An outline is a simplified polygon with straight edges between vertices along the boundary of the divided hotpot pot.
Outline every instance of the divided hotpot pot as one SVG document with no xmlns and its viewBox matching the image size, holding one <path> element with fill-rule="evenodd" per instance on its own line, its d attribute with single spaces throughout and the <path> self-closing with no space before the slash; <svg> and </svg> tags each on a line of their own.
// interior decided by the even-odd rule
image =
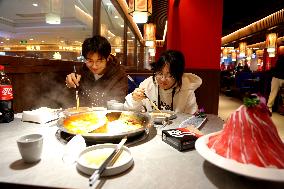
<svg viewBox="0 0 284 189">
<path fill-rule="evenodd" d="M 75 135 L 78 133 L 75 133 L 65 128 L 64 123 L 64 121 L 78 115 L 84 117 L 85 114 L 89 114 L 90 112 L 101 113 L 105 114 L 106 117 L 108 122 L 110 122 L 121 119 L 121 117 L 126 117 L 134 121 L 135 122 L 139 122 L 141 125 L 141 127 L 133 129 L 133 130 L 111 133 L 112 132 L 100 133 L 93 132 L 85 133 L 81 133 L 82 137 L 84 137 L 86 141 L 98 143 L 107 142 L 119 141 L 121 139 L 125 136 L 129 137 L 127 138 L 132 138 L 141 134 L 145 132 L 148 128 L 148 127 L 150 120 L 150 116 L 147 114 L 137 112 L 127 111 L 126 111 L 104 110 L 102 111 L 90 111 L 72 114 L 70 115 L 66 115 L 62 117 L 57 121 L 57 125 L 60 130 L 71 135 Z"/>
</svg>

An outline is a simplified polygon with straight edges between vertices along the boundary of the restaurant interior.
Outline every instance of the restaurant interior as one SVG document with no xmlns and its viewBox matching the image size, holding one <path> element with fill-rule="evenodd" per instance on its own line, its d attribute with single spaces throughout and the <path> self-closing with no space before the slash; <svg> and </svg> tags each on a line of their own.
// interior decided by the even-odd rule
<svg viewBox="0 0 284 189">
<path fill-rule="evenodd" d="M 0 165 L 3 169 L 0 174 L 0 186 L 20 188 L 82 188 L 93 187 L 94 182 L 98 182 L 95 188 L 188 188 L 193 186 L 197 188 L 271 188 L 284 188 L 284 157 L 275 160 L 278 168 L 271 170 L 263 167 L 275 166 L 266 164 L 264 154 L 256 164 L 265 164 L 260 168 L 248 167 L 256 158 L 244 165 L 239 162 L 246 161 L 246 152 L 240 152 L 246 147 L 240 146 L 237 156 L 243 157 L 237 164 L 225 161 L 212 155 L 208 147 L 202 143 L 213 141 L 213 132 L 223 137 L 223 132 L 217 132 L 226 127 L 232 138 L 239 125 L 245 127 L 241 120 L 255 121 L 251 129 L 260 127 L 263 121 L 265 126 L 271 124 L 282 133 L 270 141 L 271 135 L 277 135 L 277 130 L 269 129 L 269 133 L 259 140 L 267 140 L 266 147 L 259 143 L 260 148 L 270 148 L 280 150 L 271 152 L 273 157 L 278 153 L 284 155 L 282 122 L 277 121 L 277 128 L 270 122 L 271 118 L 264 113 L 264 108 L 256 113 L 247 112 L 242 103 L 243 98 L 255 94 L 262 95 L 267 102 L 271 91 L 272 71 L 279 56 L 284 54 L 284 2 L 275 0 L 269 2 L 240 0 L 234 5 L 228 0 L 95 0 L 0 0 L 0 65 L 5 66 L 5 72 L 12 82 L 13 90 L 13 109 L 16 121 L 10 123 L 14 128 L 14 132 L 9 130 L 9 123 L 1 123 L 0 132 L 6 135 L 0 137 L 3 148 L 0 152 L 3 161 Z M 107 121 L 116 120 L 140 124 L 139 128 L 133 131 L 127 130 L 127 134 L 115 134 L 105 135 L 103 130 L 106 123 L 101 124 L 99 134 L 91 132 L 97 129 L 92 128 L 87 134 L 67 130 L 64 124 L 78 118 L 63 111 L 73 107 L 79 102 L 74 96 L 75 90 L 70 90 L 65 83 L 67 75 L 81 68 L 86 61 L 82 54 L 82 45 L 85 39 L 100 34 L 111 43 L 111 53 L 134 81 L 128 80 L 128 93 L 132 93 L 140 82 L 153 75 L 150 64 L 156 62 L 164 51 L 172 49 L 181 51 L 185 57 L 185 72 L 194 74 L 202 78 L 202 85 L 195 91 L 196 101 L 201 112 L 196 113 L 194 122 L 188 114 L 171 114 L 155 122 L 156 117 L 148 117 L 136 112 L 130 112 L 118 118 L 116 113 L 111 112 L 106 115 Z M 18 137 L 31 133 L 38 133 L 43 136 L 43 150 L 40 161 L 30 164 L 24 163 L 18 150 L 22 142 Z M 78 160 L 73 162 L 74 155 L 81 157 L 92 150 L 103 148 L 113 148 L 112 154 L 129 160 L 120 165 L 116 164 L 118 159 L 105 157 L 104 161 L 98 169 L 90 168 Z M 169 138 L 166 132 L 189 124 L 196 128 L 188 132 L 196 136 L 193 143 Z M 35 122 L 23 117 L 25 112 L 47 108 L 56 110 L 57 115 L 63 112 L 65 117 L 50 121 L 48 116 L 50 112 Z M 284 85 L 278 92 L 272 109 L 274 118 L 277 112 L 277 120 L 283 120 L 284 110 Z M 110 159 L 112 165 L 107 169 L 106 159 Z M 214 151 L 218 152 L 218 144 L 213 144 Z M 97 149 L 93 144 L 107 145 Z M 9 151 L 9 145 L 12 140 L 15 144 Z M 242 135 L 244 145 L 247 135 Z M 207 136 L 202 142 L 198 137 Z M 227 150 L 227 157 L 234 153 Z M 162 175 L 167 175 L 167 179 L 161 179 Z M 101 116 L 99 112 L 95 114 L 96 118 Z M 232 149 L 236 146 L 229 142 Z"/>
<path fill-rule="evenodd" d="M 56 92 L 49 86 L 57 86 L 61 89 L 66 74 L 71 72 L 74 64 L 78 67 L 82 66 L 81 46 L 84 39 L 95 34 L 100 34 L 108 39 L 112 46 L 112 52 L 121 64 L 125 66 L 128 73 L 139 83 L 151 73 L 149 64 L 157 60 L 163 50 L 170 49 L 182 50 L 186 58 L 186 70 L 201 76 L 204 82 L 202 86 L 196 91 L 198 103 L 210 113 L 218 114 L 218 104 L 219 88 L 226 93 L 241 98 L 249 83 L 246 79 L 251 79 L 253 87 L 252 91 L 257 92 L 259 86 L 265 86 L 260 92 L 267 98 L 270 90 L 269 75 L 261 74 L 269 70 L 274 66 L 277 55 L 283 53 L 282 39 L 283 33 L 283 14 L 281 10 L 281 3 L 274 1 L 267 5 L 251 2 L 249 7 L 254 7 L 255 12 L 247 10 L 241 14 L 237 12 L 242 8 L 237 6 L 233 10 L 225 1 L 214 5 L 210 9 L 209 5 L 197 4 L 195 10 L 201 9 L 202 17 L 194 12 L 190 16 L 194 21 L 183 20 L 187 16 L 182 14 L 179 18 L 173 13 L 177 6 L 168 7 L 168 1 L 153 1 L 151 14 L 146 19 L 146 23 L 135 23 L 128 11 L 126 2 L 105 0 L 99 2 L 90 0 L 82 1 L 50 1 L 37 2 L 32 0 L 24 3 L 20 1 L 1 1 L 1 33 L 0 40 L 1 64 L 6 65 L 6 70 L 12 79 L 15 97 L 14 108 L 16 112 L 21 112 L 26 109 L 30 109 L 48 104 L 55 107 L 62 106 L 62 99 L 55 98 Z M 231 73 L 230 68 L 245 65 L 245 61 L 252 64 L 255 73 L 245 79 L 235 80 L 235 73 Z M 270 45 L 276 49 L 274 57 L 266 56 L 268 33 L 272 41 Z M 248 28 L 245 27 L 269 16 L 274 17 Z M 51 77 L 54 85 L 44 85 L 45 79 Z M 209 19 L 211 9 L 220 13 Z M 259 74 L 268 82 L 263 84 L 261 78 L 258 82 Z M 26 96 L 40 100 L 31 102 Z M 23 83 L 27 83 L 36 90 L 31 90 Z M 129 83 L 129 93 L 135 87 Z M 28 77 L 32 74 L 36 79 L 32 80 Z M 267 11 L 261 11 L 265 5 Z M 147 32 L 156 34 L 147 36 Z M 67 93 L 59 89 L 60 94 Z M 222 37 L 221 45 L 218 36 Z M 217 86 L 210 90 L 209 86 Z M 189 24 L 176 24 L 180 22 Z M 239 52 L 241 47 L 244 52 Z M 178 40 L 179 36 L 184 40 Z M 46 99 L 47 94 L 51 97 Z M 230 23 L 231 19 L 235 24 Z M 208 93 L 213 94 L 208 97 Z M 222 11 L 224 5 L 224 14 Z M 273 16 L 278 11 L 277 15 Z"/>
</svg>

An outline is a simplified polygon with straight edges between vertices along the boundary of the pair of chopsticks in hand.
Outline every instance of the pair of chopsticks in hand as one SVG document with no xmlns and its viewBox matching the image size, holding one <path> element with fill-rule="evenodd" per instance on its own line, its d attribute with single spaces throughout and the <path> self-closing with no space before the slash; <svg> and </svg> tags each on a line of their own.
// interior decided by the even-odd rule
<svg viewBox="0 0 284 189">
<path fill-rule="evenodd" d="M 77 88 L 75 93 L 76 101 L 76 110 L 79 110 L 79 99 L 78 90 Z M 75 75 L 75 77 L 77 73 L 76 70 L 75 63 L 73 67 Z"/>
<path fill-rule="evenodd" d="M 161 113 L 162 113 L 159 109 L 155 104 L 156 103 L 152 102 L 152 101 L 144 92 L 144 95 L 149 101 L 154 108 Z M 138 89 L 139 87 L 136 83 L 131 76 L 127 75 L 128 78 Z"/>
<path fill-rule="evenodd" d="M 127 137 L 125 136 L 116 147 L 108 157 L 100 166 L 91 176 L 89 179 L 89 186 L 92 187 L 97 180 L 106 168 L 107 166 L 112 165 L 113 165 L 122 152 L 122 148 L 126 141 L 127 141 Z"/>
</svg>

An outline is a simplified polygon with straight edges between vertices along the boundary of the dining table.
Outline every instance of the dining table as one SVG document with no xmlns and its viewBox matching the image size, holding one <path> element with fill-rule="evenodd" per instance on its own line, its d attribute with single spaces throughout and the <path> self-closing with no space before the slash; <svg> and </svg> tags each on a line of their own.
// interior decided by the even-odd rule
<svg viewBox="0 0 284 189">
<path fill-rule="evenodd" d="M 190 188 L 203 189 L 213 189 L 218 188 L 223 189 L 279 188 L 284 189 L 284 183 L 258 179 L 240 175 L 227 171 L 208 162 L 193 148 L 185 151 L 179 151 L 163 141 L 161 136 L 162 130 L 177 128 L 179 124 L 191 116 L 183 113 L 178 113 L 177 118 L 170 121 L 165 127 L 158 125 L 154 125 L 150 127 L 146 137 L 140 140 L 128 144 L 134 163 L 127 171 L 113 176 L 101 177 L 99 181 L 93 188 L 103 188 L 110 189 L 117 188 L 146 189 L 186 189 Z M 44 124 L 40 124 L 22 121 L 21 114 L 17 114 L 11 123 L 0 123 L 0 188 L 89 188 L 89 176 L 82 173 L 76 168 L 76 163 L 66 163 L 62 159 L 67 145 L 55 136 L 58 131 L 57 120 Z M 19 152 L 16 140 L 23 135 L 34 134 L 34 133 L 43 134 L 43 151 L 39 162 L 30 164 L 24 163 Z M 211 114 L 207 114 L 207 121 L 200 130 L 203 134 L 207 134 L 221 130 L 225 121 L 216 115 Z"/>
</svg>

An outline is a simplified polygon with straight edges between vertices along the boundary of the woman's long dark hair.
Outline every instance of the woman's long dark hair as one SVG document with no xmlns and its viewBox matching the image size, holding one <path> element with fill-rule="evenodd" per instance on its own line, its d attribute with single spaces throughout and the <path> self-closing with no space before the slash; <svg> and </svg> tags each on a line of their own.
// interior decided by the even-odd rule
<svg viewBox="0 0 284 189">
<path fill-rule="evenodd" d="M 185 59 L 183 53 L 179 51 L 175 50 L 168 50 L 164 52 L 163 52 L 157 62 L 154 62 L 149 65 L 151 66 L 153 73 L 153 80 L 155 77 L 156 73 L 162 71 L 163 67 L 168 64 L 169 66 L 170 73 L 177 83 L 177 87 L 181 87 L 182 83 L 182 78 L 185 68 Z"/>
</svg>

